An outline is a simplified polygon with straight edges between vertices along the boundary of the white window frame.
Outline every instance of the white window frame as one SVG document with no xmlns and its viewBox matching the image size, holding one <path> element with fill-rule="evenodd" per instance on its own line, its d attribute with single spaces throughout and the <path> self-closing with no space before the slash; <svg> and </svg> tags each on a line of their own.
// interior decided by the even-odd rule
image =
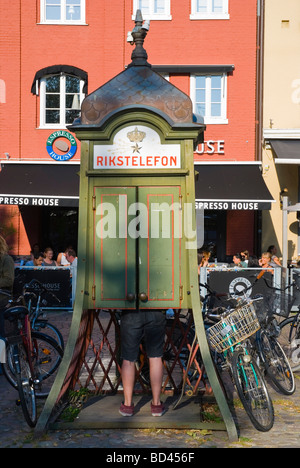
<svg viewBox="0 0 300 468">
<path fill-rule="evenodd" d="M 40 24 L 44 24 L 69 25 L 85 25 L 86 23 L 86 0 L 80 0 L 80 10 L 81 16 L 80 20 L 67 20 L 65 16 L 66 8 L 66 4 L 68 0 L 61 0 L 61 6 L 60 4 L 61 12 L 61 19 L 59 20 L 51 20 L 46 18 L 46 0 L 40 0 Z"/>
<path fill-rule="evenodd" d="M 204 13 L 197 12 L 197 0 L 191 0 L 191 12 L 190 19 L 193 20 L 216 20 L 218 19 L 222 20 L 227 19 L 225 20 L 230 19 L 229 10 L 229 0 L 223 0 L 223 9 L 222 13 L 216 13 L 212 11 L 212 1 L 214 0 L 207 0 L 208 2 L 208 12 Z"/>
<path fill-rule="evenodd" d="M 155 0 L 149 0 L 150 4 L 150 14 L 143 13 L 143 10 L 140 8 L 139 4 L 139 0 L 133 0 L 133 13 L 132 18 L 134 21 L 136 14 L 137 9 L 141 9 L 142 15 L 144 20 L 170 20 L 172 19 L 171 12 L 170 7 L 171 9 L 171 0 L 164 0 L 165 2 L 165 12 L 163 15 L 154 13 L 154 4 Z"/>
<path fill-rule="evenodd" d="M 64 73 L 60 73 L 60 90 L 61 88 L 60 97 L 60 123 L 46 123 L 46 79 L 53 75 L 48 75 L 44 77 L 40 80 L 40 124 L 39 128 L 50 129 L 65 129 L 67 125 L 70 125 L 70 123 L 66 123 L 65 118 L 66 114 L 65 97 L 66 96 L 65 89 L 65 81 L 68 74 Z M 80 106 L 85 96 L 83 92 L 84 81 L 79 78 L 80 82 Z"/>
<path fill-rule="evenodd" d="M 206 100 L 207 108 L 210 108 L 211 102 L 211 77 L 216 76 L 221 76 L 221 116 L 216 116 L 206 115 L 202 116 L 205 124 L 228 124 L 227 113 L 227 73 L 208 73 L 193 75 L 191 75 L 190 80 L 190 94 L 193 104 L 194 113 L 196 113 L 196 77 L 201 76 L 206 78 Z"/>
</svg>

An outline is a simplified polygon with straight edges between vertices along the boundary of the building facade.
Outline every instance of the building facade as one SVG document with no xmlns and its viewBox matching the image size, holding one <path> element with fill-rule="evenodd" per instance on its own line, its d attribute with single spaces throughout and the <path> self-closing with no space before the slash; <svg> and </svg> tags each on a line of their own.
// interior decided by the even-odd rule
<svg viewBox="0 0 300 468">
<path fill-rule="evenodd" d="M 260 253 L 261 214 L 270 209 L 272 199 L 262 179 L 259 146 L 257 91 L 260 73 L 261 12 L 262 4 L 256 0 L 247 0 L 247 8 L 238 0 L 73 0 L 28 0 L 24 2 L 13 0 L 8 3 L 0 1 L 0 54 L 2 66 L 0 74 L 0 230 L 8 239 L 13 255 L 27 255 L 35 242 L 43 248 L 50 244 L 56 252 L 77 243 L 78 215 L 80 144 L 66 128 L 79 114 L 82 101 L 89 94 L 119 73 L 130 63 L 131 49 L 129 32 L 133 29 L 136 10 L 141 8 L 144 20 L 150 20 L 150 30 L 145 45 L 152 68 L 192 98 L 195 115 L 201 115 L 206 125 L 205 141 L 195 149 L 196 191 L 199 237 L 199 246 L 208 244 L 217 260 L 226 261 L 236 252 L 246 249 L 253 253 Z"/>
<path fill-rule="evenodd" d="M 282 209 L 282 196 L 288 196 L 289 205 L 295 206 L 299 201 L 300 127 L 300 64 L 295 58 L 300 54 L 300 36 L 299 25 L 300 5 L 297 0 L 288 0 L 282 10 L 282 3 L 278 0 L 265 0 L 264 62 L 263 101 L 263 133 L 262 137 L 263 147 L 262 154 L 264 179 L 275 201 L 271 211 L 263 213 L 264 249 L 271 244 L 276 245 L 279 255 L 283 255 L 285 245 L 287 241 L 287 261 L 296 261 L 300 253 L 299 232 L 299 217 L 296 210 L 287 214 L 287 225 L 284 227 L 284 215 Z"/>
</svg>

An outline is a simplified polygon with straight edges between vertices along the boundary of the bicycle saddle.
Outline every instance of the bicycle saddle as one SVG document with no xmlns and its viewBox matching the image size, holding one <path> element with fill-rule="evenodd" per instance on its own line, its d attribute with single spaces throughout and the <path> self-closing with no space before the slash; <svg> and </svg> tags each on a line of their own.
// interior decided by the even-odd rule
<svg viewBox="0 0 300 468">
<path fill-rule="evenodd" d="M 7 320 L 12 322 L 16 320 L 23 319 L 24 319 L 25 316 L 28 315 L 28 309 L 25 307 L 20 305 L 18 306 L 14 306 L 7 309 L 6 310 L 4 313 L 4 318 Z"/>
</svg>

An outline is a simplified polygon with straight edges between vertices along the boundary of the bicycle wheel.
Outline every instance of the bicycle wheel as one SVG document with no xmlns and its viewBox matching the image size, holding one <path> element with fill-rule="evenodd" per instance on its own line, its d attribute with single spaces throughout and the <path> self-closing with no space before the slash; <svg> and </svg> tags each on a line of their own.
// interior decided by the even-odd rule
<svg viewBox="0 0 300 468">
<path fill-rule="evenodd" d="M 295 382 L 293 373 L 288 360 L 282 348 L 276 339 L 269 335 L 263 330 L 261 330 L 259 335 L 260 339 L 258 344 L 263 364 L 268 376 L 279 391 L 286 395 L 292 395 L 295 391 Z"/>
<path fill-rule="evenodd" d="M 32 334 L 32 338 L 34 349 L 33 363 L 35 371 L 35 392 L 37 398 L 43 398 L 48 396 L 56 376 L 57 371 L 63 356 L 63 350 L 58 346 L 57 342 L 50 337 L 41 333 L 33 331 Z M 13 353 L 14 345 L 7 345 L 7 358 L 6 363 L 3 364 L 3 371 L 10 384 L 15 388 L 17 388 L 17 384 L 13 361 Z"/>
<path fill-rule="evenodd" d="M 279 341 L 283 349 L 290 364 L 292 372 L 296 372 L 300 370 L 300 324 L 296 317 L 291 316 L 279 324 L 281 332 L 279 337 Z"/>
<path fill-rule="evenodd" d="M 37 320 L 34 322 L 33 329 L 38 332 L 40 332 L 41 331 L 55 340 L 61 348 L 63 351 L 64 349 L 64 340 L 62 335 L 59 329 L 58 329 L 53 325 L 46 320 Z"/>
<path fill-rule="evenodd" d="M 263 432 L 267 432 L 273 427 L 274 421 L 274 412 L 273 405 L 264 380 L 256 364 L 251 358 L 242 348 L 237 348 L 233 354 L 231 363 L 234 382 L 236 386 L 239 397 L 252 423 L 256 429 Z"/>
<path fill-rule="evenodd" d="M 32 338 L 34 346 L 34 364 L 36 379 L 39 382 L 36 386 L 36 396 L 39 398 L 47 397 L 51 389 L 55 379 L 58 368 L 62 360 L 63 355 L 63 351 L 54 339 L 48 336 L 38 332 L 32 332 Z"/>
<path fill-rule="evenodd" d="M 13 359 L 13 364 L 17 388 L 19 393 L 20 403 L 25 419 L 27 423 L 30 427 L 35 427 L 37 420 L 37 415 L 36 398 L 34 384 L 34 377 L 31 372 L 26 351 L 22 343 L 13 345 L 12 357 Z"/>
</svg>

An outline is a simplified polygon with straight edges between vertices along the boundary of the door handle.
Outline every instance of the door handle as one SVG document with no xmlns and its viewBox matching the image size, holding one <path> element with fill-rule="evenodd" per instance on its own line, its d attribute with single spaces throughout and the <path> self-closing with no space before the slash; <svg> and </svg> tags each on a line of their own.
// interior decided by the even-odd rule
<svg viewBox="0 0 300 468">
<path fill-rule="evenodd" d="M 148 301 L 148 297 L 146 293 L 143 292 L 139 294 L 139 298 L 141 302 L 146 302 Z"/>
<path fill-rule="evenodd" d="M 134 293 L 128 293 L 126 297 L 126 300 L 129 302 L 134 302 L 136 297 Z"/>
</svg>

